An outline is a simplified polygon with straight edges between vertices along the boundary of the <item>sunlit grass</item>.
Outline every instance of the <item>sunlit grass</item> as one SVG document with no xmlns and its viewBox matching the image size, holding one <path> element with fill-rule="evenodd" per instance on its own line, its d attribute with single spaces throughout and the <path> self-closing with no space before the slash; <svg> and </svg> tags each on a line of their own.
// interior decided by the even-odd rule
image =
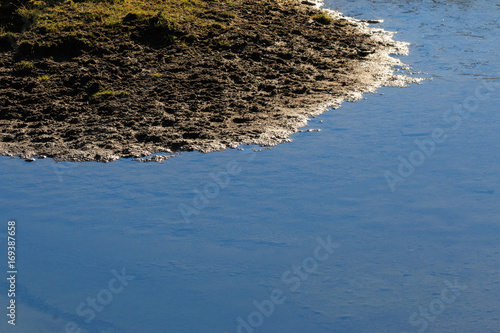
<svg viewBox="0 0 500 333">
<path fill-rule="evenodd" d="M 198 16 L 212 1 L 205 0 L 92 0 L 75 2 L 68 0 L 53 6 L 44 1 L 33 1 L 18 9 L 18 13 L 32 23 L 32 29 L 39 29 L 43 31 L 60 31 L 97 26 L 111 27 L 123 25 L 125 18 L 133 18 L 136 23 L 145 22 L 154 17 L 158 18 L 158 23 L 174 25 L 186 22 L 203 22 Z"/>
<path fill-rule="evenodd" d="M 14 72 L 23 73 L 31 72 L 34 68 L 34 64 L 32 62 L 26 61 L 21 61 L 17 63 L 16 63 L 13 68 Z"/>
<path fill-rule="evenodd" d="M 319 13 L 313 16 L 312 19 L 321 24 L 327 25 L 331 23 L 333 20 L 333 18 L 325 12 L 321 12 L 323 13 Z"/>
<path fill-rule="evenodd" d="M 123 96 L 128 94 L 124 91 L 123 91 L 104 90 L 103 90 L 93 94 L 92 97 L 107 96 Z"/>
<path fill-rule="evenodd" d="M 48 81 L 50 80 L 50 76 L 48 75 L 42 75 L 37 77 L 39 81 L 44 82 Z"/>
</svg>

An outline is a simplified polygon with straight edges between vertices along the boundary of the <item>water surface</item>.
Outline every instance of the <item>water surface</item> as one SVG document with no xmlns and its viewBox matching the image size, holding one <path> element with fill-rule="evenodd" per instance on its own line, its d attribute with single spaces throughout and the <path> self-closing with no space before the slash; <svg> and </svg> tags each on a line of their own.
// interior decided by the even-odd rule
<svg viewBox="0 0 500 333">
<path fill-rule="evenodd" d="M 406 89 L 385 88 L 357 103 L 347 103 L 310 121 L 310 128 L 322 131 L 295 134 L 293 142 L 258 152 L 233 150 L 209 154 L 187 153 L 163 163 L 142 164 L 130 161 L 72 164 L 41 160 L 32 163 L 0 157 L 2 247 L 6 246 L 5 235 L 9 218 L 18 222 L 18 324 L 14 330 L 3 319 L 0 323 L 1 332 L 63 332 L 70 321 L 86 332 L 238 332 L 238 318 L 256 325 L 240 332 L 500 332 L 499 309 L 500 157 L 500 67 L 498 61 L 500 40 L 499 5 L 491 1 L 352 1 L 327 1 L 325 6 L 361 19 L 386 19 L 379 27 L 397 32 L 396 39 L 411 42 L 410 55 L 402 59 L 429 80 Z M 339 244 L 323 261 L 314 258 L 319 238 Z M 130 278 L 121 291 L 110 293 L 110 281 L 123 270 Z M 87 297 L 105 301 L 92 319 Z M 271 314 L 268 306 L 274 290 L 282 293 Z M 398 169 L 402 161 L 413 159 L 413 170 Z M 293 273 L 293 266 L 304 264 L 311 272 Z M 391 187 L 386 178 L 389 173 L 399 180 Z M 429 142 L 427 154 L 415 142 Z M 7 297 L 2 291 L 0 301 L 6 305 Z M 263 306 L 260 316 L 254 301 Z M 5 280 L 0 287 L 7 290 Z"/>
</svg>

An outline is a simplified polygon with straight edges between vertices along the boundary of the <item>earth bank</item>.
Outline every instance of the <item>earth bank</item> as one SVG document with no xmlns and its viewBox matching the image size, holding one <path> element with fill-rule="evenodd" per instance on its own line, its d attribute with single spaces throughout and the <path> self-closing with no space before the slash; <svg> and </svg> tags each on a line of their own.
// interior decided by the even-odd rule
<svg viewBox="0 0 500 333">
<path fill-rule="evenodd" d="M 25 16 L 22 31 L 1 34 L 0 40 L 0 154 L 28 158 L 47 156 L 60 160 L 85 161 L 110 161 L 122 158 L 143 158 L 155 153 L 171 153 L 196 150 L 207 152 L 239 147 L 243 144 L 275 145 L 284 142 L 313 116 L 325 111 L 327 106 L 338 107 L 343 100 L 352 100 L 383 85 L 403 85 L 416 80 L 394 74 L 393 67 L 404 65 L 390 54 L 407 52 L 406 44 L 393 41 L 391 34 L 379 29 L 369 28 L 367 23 L 344 17 L 339 13 L 319 9 L 311 2 L 264 0 L 204 1 L 182 1 L 195 7 L 181 6 L 170 11 L 183 19 L 176 20 L 159 12 L 153 15 L 145 11 L 122 11 L 115 21 L 104 24 L 95 24 L 75 3 L 67 2 L 45 7 L 48 19 L 39 24 L 43 13 L 30 23 Z M 81 26 L 49 21 L 57 7 L 68 22 L 83 22 Z M 168 156 L 146 159 L 161 160 Z"/>
</svg>

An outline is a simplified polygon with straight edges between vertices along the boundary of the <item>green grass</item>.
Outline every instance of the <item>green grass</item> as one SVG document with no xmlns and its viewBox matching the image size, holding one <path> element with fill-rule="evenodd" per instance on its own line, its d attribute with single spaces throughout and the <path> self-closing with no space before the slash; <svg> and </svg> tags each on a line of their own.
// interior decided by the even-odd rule
<svg viewBox="0 0 500 333">
<path fill-rule="evenodd" d="M 48 75 L 40 75 L 42 76 L 38 76 L 38 80 L 42 82 L 45 82 L 50 80 L 50 76 Z"/>
<path fill-rule="evenodd" d="M 26 61 L 21 61 L 17 63 L 16 63 L 13 68 L 14 72 L 23 73 L 31 72 L 34 68 L 34 64 L 32 62 Z"/>
<path fill-rule="evenodd" d="M 101 96 L 123 96 L 128 94 L 124 91 L 103 90 L 102 90 L 98 92 L 93 94 L 92 97 L 95 98 Z"/>
<path fill-rule="evenodd" d="M 231 12 L 225 12 L 221 14 L 221 17 L 226 18 L 231 18 L 229 19 L 236 18 L 236 14 Z"/>
<path fill-rule="evenodd" d="M 147 22 L 152 18 L 158 18 L 158 24 L 178 25 L 187 22 L 197 22 L 202 24 L 203 20 L 198 16 L 213 2 L 229 2 L 225 0 L 80 0 L 76 2 L 67 0 L 53 6 L 47 1 L 31 1 L 17 10 L 18 14 L 32 22 L 32 28 L 44 31 L 63 31 L 67 30 L 84 29 L 95 26 L 114 27 L 124 25 L 124 18 L 129 19 L 133 18 L 136 23 Z"/>
<path fill-rule="evenodd" d="M 321 24 L 327 25 L 331 23 L 333 20 L 333 18 L 325 12 L 321 12 L 323 13 L 319 13 L 313 16 L 312 19 Z"/>
<path fill-rule="evenodd" d="M 210 23 L 205 23 L 204 26 L 211 28 L 217 29 L 218 30 L 222 30 L 227 29 L 227 26 L 219 22 L 208 22 Z"/>
<path fill-rule="evenodd" d="M 231 42 L 229 40 L 225 39 L 220 39 L 217 41 L 218 45 L 223 46 L 230 46 L 231 44 Z"/>
<path fill-rule="evenodd" d="M 42 49 L 46 51 L 52 48 L 63 48 L 76 50 L 93 47 L 100 42 L 107 42 L 106 36 L 112 36 L 118 34 L 129 34 L 139 38 L 148 43 L 160 45 L 177 43 L 189 46 L 196 42 L 198 34 L 211 31 L 228 29 L 228 21 L 237 16 L 229 11 L 234 4 L 233 0 L 57 0 L 16 0 L 12 3 L 1 0 L 0 5 L 0 49 L 10 49 L 10 41 L 13 37 L 20 45 L 26 42 L 20 49 L 21 53 L 32 54 Z M 206 15 L 207 12 L 218 13 L 215 17 Z M 51 34 L 50 38 L 44 39 L 45 34 Z"/>
</svg>

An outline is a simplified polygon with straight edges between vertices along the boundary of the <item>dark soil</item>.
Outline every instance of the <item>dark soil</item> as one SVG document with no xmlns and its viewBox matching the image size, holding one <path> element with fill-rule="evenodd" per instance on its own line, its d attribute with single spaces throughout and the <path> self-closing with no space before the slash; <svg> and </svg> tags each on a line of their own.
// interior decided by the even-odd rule
<svg viewBox="0 0 500 333">
<path fill-rule="evenodd" d="M 293 2 L 261 1 L 239 0 L 229 8 L 215 4 L 204 14 L 222 24 L 210 28 L 193 26 L 179 32 L 175 41 L 162 38 L 163 34 L 152 25 L 134 25 L 134 17 L 127 17 L 120 29 L 87 31 L 64 38 L 54 33 L 26 35 L 15 49 L 7 40 L 0 41 L 0 54 L 0 154 L 27 157 L 47 156 L 62 160 L 84 161 L 88 160 L 107 161 L 123 158 L 145 157 L 154 153 L 198 150 L 205 152 L 237 147 L 242 144 L 274 145 L 284 141 L 306 123 L 307 118 L 323 111 L 328 104 L 334 105 L 394 80 L 390 61 L 388 55 L 402 47 L 383 34 L 369 29 L 366 24 L 338 16 L 331 22 L 318 22 L 311 18 L 319 12 L 314 6 Z M 18 63 L 22 60 L 32 62 L 35 68 L 20 69 Z M 220 14 L 229 10 L 237 16 L 224 18 Z"/>
</svg>

